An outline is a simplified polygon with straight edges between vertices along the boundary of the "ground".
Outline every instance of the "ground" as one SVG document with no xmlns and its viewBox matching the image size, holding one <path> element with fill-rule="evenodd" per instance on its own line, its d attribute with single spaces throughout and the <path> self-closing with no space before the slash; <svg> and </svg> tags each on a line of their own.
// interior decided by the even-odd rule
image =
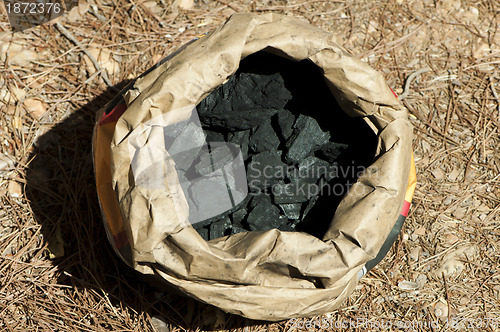
<svg viewBox="0 0 500 332">
<path fill-rule="evenodd" d="M 3 331 L 48 330 L 152 331 L 211 330 L 269 331 L 343 328 L 354 330 L 477 330 L 500 331 L 500 185 L 499 127 L 500 123 L 500 5 L 496 0 L 390 1 L 251 1 L 203 0 L 115 1 L 85 0 L 56 21 L 21 32 L 12 33 L 3 7 L 0 18 L 0 134 L 0 327 Z M 175 295 L 158 291 L 141 280 L 119 261 L 109 245 L 103 228 L 94 185 L 90 141 L 96 111 L 112 98 L 114 92 L 181 45 L 223 23 L 233 12 L 270 12 L 295 16 L 333 33 L 339 45 L 383 73 L 392 90 L 404 96 L 402 101 L 409 111 L 414 130 L 413 144 L 418 182 L 409 216 L 397 241 L 385 259 L 363 279 L 340 309 L 327 315 L 268 324 L 225 314 L 212 307 Z"/>
</svg>

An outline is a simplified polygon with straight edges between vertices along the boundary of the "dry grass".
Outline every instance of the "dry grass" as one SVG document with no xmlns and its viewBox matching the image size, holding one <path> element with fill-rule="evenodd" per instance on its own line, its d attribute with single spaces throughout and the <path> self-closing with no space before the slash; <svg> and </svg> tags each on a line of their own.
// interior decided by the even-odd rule
<svg viewBox="0 0 500 332">
<path fill-rule="evenodd" d="M 78 46 L 63 36 L 55 24 L 50 24 L 12 35 L 7 23 L 0 23 L 0 72 L 0 327 L 2 331 L 48 330 L 76 330 L 151 331 L 161 317 L 172 330 L 238 329 L 244 331 L 287 330 L 323 319 L 323 327 L 332 322 L 369 322 L 351 330 L 380 330 L 376 324 L 392 322 L 392 330 L 398 330 L 397 322 L 417 322 L 431 326 L 415 326 L 415 330 L 428 331 L 457 330 L 445 324 L 449 317 L 467 328 L 491 331 L 500 330 L 500 194 L 499 177 L 500 73 L 500 6 L 493 0 L 399 1 L 253 1 L 197 1 L 192 9 L 185 10 L 178 7 L 187 1 L 106 1 L 94 0 L 91 6 L 81 6 L 83 14 L 67 16 L 59 22 L 77 38 Z M 222 23 L 235 11 L 272 12 L 298 16 L 337 35 L 339 43 L 383 73 L 392 88 L 400 94 L 408 75 L 424 67 L 431 70 L 416 77 L 404 102 L 410 111 L 415 133 L 414 148 L 418 173 L 418 183 L 411 212 L 400 237 L 384 261 L 361 281 L 354 293 L 341 309 L 326 316 L 268 324 L 225 314 L 207 305 L 156 290 L 137 279 L 136 275 L 118 261 L 107 242 L 102 225 L 94 187 L 90 141 L 95 111 L 115 94 L 82 50 L 94 56 L 101 70 L 106 72 L 112 85 L 122 86 L 182 44 Z M 417 282 L 418 290 L 407 290 L 400 281 Z M 49 254 L 63 254 L 61 258 L 50 259 Z M 102 48 L 101 55 L 91 48 Z M 1 22 L 7 22 L 3 12 Z"/>
</svg>

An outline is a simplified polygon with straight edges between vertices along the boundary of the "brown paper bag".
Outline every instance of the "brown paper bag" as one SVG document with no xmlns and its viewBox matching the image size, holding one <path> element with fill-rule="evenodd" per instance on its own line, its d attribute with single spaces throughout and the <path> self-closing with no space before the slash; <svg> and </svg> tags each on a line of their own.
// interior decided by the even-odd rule
<svg viewBox="0 0 500 332">
<path fill-rule="evenodd" d="M 412 132 L 407 113 L 379 73 L 351 55 L 333 41 L 332 35 L 295 18 L 271 14 L 235 14 L 222 26 L 185 46 L 124 89 L 100 114 L 94 137 L 94 159 L 98 194 L 109 238 L 120 257 L 136 270 L 191 297 L 216 306 L 227 312 L 251 318 L 274 321 L 321 314 L 335 310 L 350 294 L 363 272 L 364 266 L 378 254 L 401 213 L 408 208 L 414 186 L 414 168 L 409 182 L 412 159 L 411 144 Z M 344 111 L 353 117 L 362 117 L 376 133 L 378 141 L 375 161 L 358 179 L 339 205 L 323 240 L 302 232 L 282 232 L 276 229 L 260 232 L 241 233 L 205 242 L 189 223 L 189 208 L 171 157 L 165 149 L 163 128 L 181 123 L 191 116 L 193 108 L 214 89 L 224 83 L 238 68 L 240 60 L 262 49 L 296 61 L 308 59 L 320 68 L 331 91 Z"/>
</svg>

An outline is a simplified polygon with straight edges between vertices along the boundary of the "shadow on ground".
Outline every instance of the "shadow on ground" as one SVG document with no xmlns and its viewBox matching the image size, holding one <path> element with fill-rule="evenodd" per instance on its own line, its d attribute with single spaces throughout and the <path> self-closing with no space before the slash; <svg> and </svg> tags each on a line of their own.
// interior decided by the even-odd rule
<svg viewBox="0 0 500 332">
<path fill-rule="evenodd" d="M 138 274 L 119 260 L 108 242 L 102 221 L 97 198 L 93 169 L 91 140 L 96 114 L 116 93 L 109 89 L 63 120 L 38 139 L 27 172 L 27 193 L 36 221 L 41 224 L 44 237 L 55 254 L 59 252 L 58 243 L 63 244 L 64 256 L 53 260 L 59 270 L 58 284 L 69 285 L 76 291 L 92 290 L 99 294 L 106 294 L 115 308 L 128 307 L 138 314 L 147 313 L 152 317 L 157 316 L 164 317 L 166 322 L 187 329 L 216 329 L 222 321 L 224 328 L 235 328 L 264 323 L 248 320 L 238 316 L 218 313 L 214 307 L 189 299 L 169 293 L 162 293 L 138 278 Z M 128 82 L 123 82 L 115 88 L 122 89 Z M 93 312 L 94 308 L 88 308 Z"/>
</svg>

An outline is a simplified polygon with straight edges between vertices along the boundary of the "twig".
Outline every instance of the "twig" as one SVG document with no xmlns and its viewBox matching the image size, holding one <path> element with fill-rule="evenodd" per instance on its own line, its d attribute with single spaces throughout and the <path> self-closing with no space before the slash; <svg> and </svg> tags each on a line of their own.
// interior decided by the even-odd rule
<svg viewBox="0 0 500 332">
<path fill-rule="evenodd" d="M 232 9 L 237 12 L 239 12 L 243 10 L 237 6 L 234 5 L 228 2 L 220 0 L 217 0 L 215 1 L 226 6 Z"/>
<path fill-rule="evenodd" d="M 451 320 L 450 300 L 449 292 L 448 289 L 446 279 L 444 272 L 442 272 L 442 276 L 444 283 L 446 297 L 447 305 L 448 310 L 447 315 L 448 322 L 452 321 Z"/>
<path fill-rule="evenodd" d="M 409 95 L 410 85 L 415 78 L 420 75 L 431 70 L 427 67 L 424 68 L 422 68 L 414 72 L 410 75 L 406 81 L 403 93 L 400 95 L 398 97 L 399 100 L 403 100 L 405 98 Z"/>
<path fill-rule="evenodd" d="M 108 86 L 109 87 L 116 92 L 119 92 L 119 90 L 115 88 L 108 78 L 106 70 L 102 70 L 101 67 L 97 61 L 83 46 L 68 30 L 64 28 L 60 22 L 56 22 L 56 26 L 61 33 L 62 34 L 69 40 L 72 42 L 84 52 L 89 58 L 93 64 L 97 72 L 100 72 L 100 74 L 104 81 Z"/>
<path fill-rule="evenodd" d="M 493 81 L 493 77 L 491 75 L 489 78 L 491 88 L 493 95 L 495 98 L 497 102 L 498 117 L 497 122 L 498 120 L 498 124 L 500 124 L 500 98 L 495 88 Z"/>
<path fill-rule="evenodd" d="M 407 101 L 404 101 L 403 103 L 411 113 L 412 114 L 420 121 L 424 124 L 431 128 L 435 132 L 440 135 L 451 143 L 456 145 L 457 146 L 461 146 L 461 145 L 458 141 L 442 132 L 441 130 L 431 123 L 423 118 Z"/>
</svg>

